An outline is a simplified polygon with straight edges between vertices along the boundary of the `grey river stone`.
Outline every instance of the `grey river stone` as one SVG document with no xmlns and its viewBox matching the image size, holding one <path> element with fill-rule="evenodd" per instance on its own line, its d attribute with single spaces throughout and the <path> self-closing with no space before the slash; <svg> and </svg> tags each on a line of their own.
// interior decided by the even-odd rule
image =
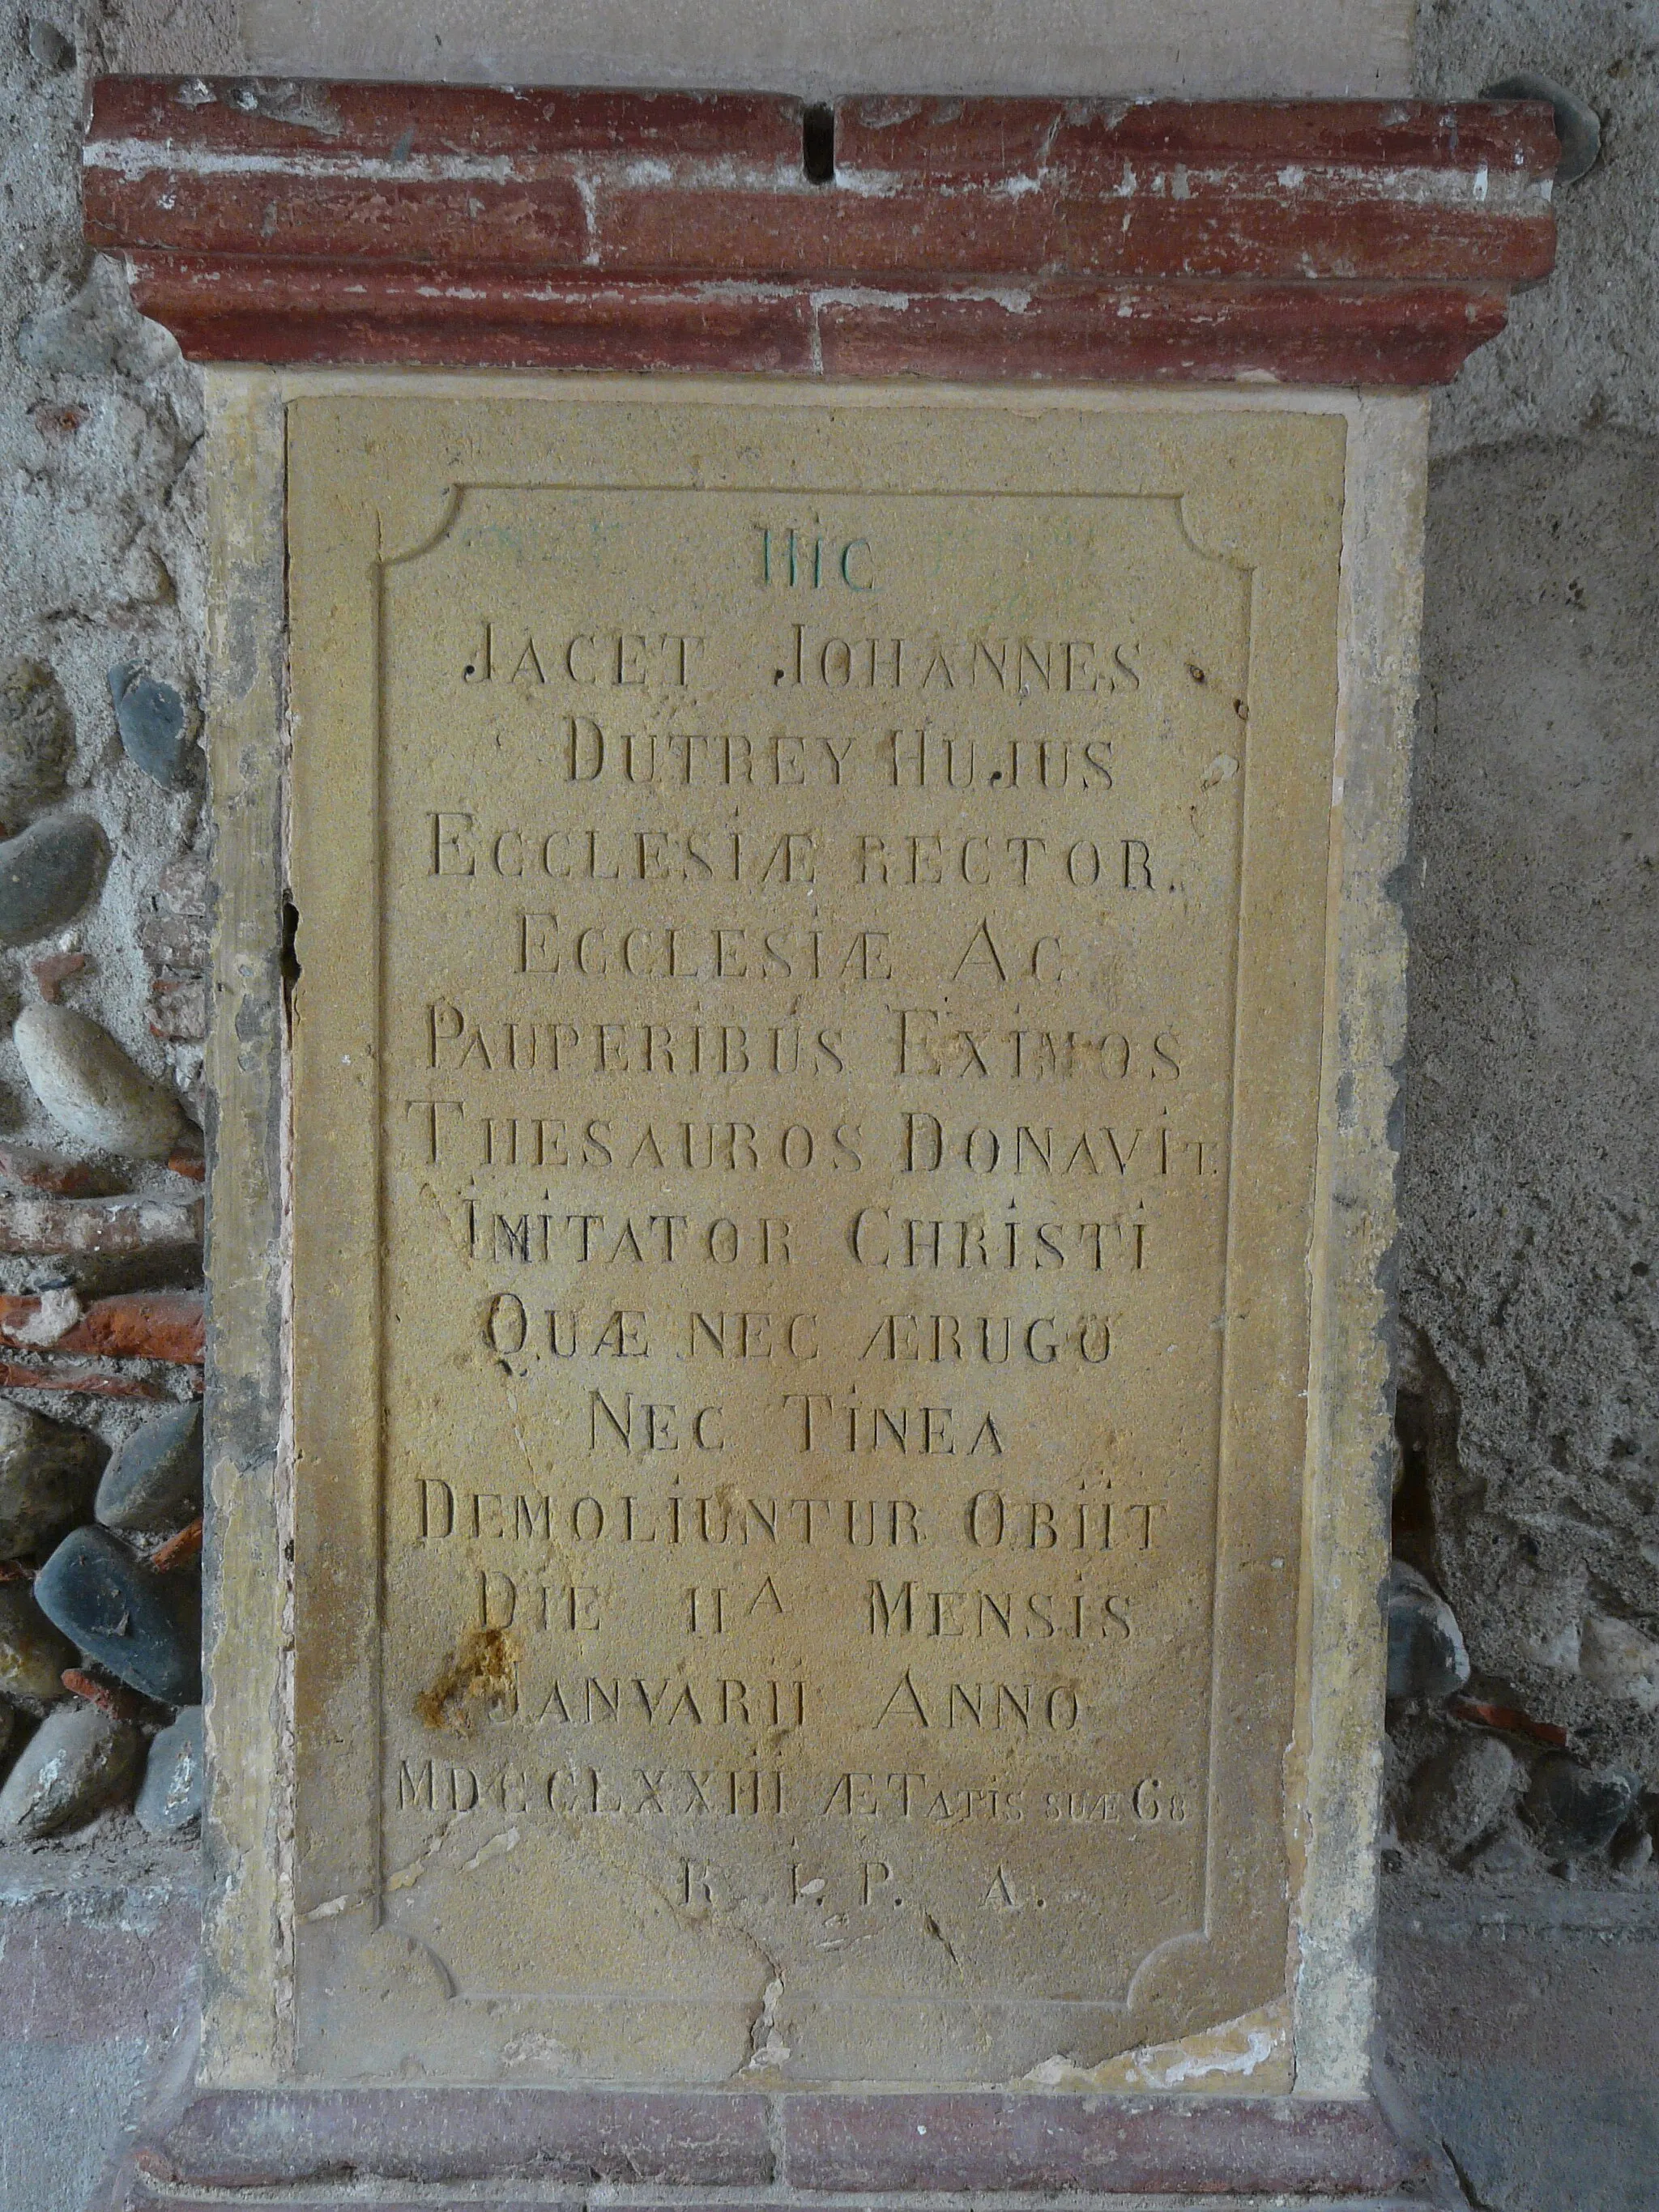
<svg viewBox="0 0 1659 2212">
<path fill-rule="evenodd" d="M 116 1719 L 95 1705 L 76 1700 L 54 1709 L 23 1749 L 0 1793 L 0 1838 L 33 1842 L 66 1827 L 79 1826 L 105 1808 L 129 1796 L 142 1759 L 143 1738 L 133 1723 Z"/>
<path fill-rule="evenodd" d="M 97 890 L 108 853 L 101 827 L 88 816 L 69 815 L 44 818 L 0 845 L 0 945 L 13 946 L 28 943 L 66 925 L 82 911 Z"/>
<path fill-rule="evenodd" d="M 159 1414 L 142 1425 L 119 1444 L 104 1473 L 95 1500 L 95 1517 L 103 1526 L 131 1534 L 161 1535 L 178 1530 L 201 1514 L 203 1496 L 203 1453 L 200 1401 L 191 1401 Z"/>
<path fill-rule="evenodd" d="M 176 1707 L 198 1700 L 201 1688 L 198 1577 L 191 1569 L 156 1575 L 114 1536 L 97 1527 L 82 1527 L 64 1540 L 35 1579 L 34 1594 L 41 1610 L 88 1656 L 128 1686 L 162 1704 Z"/>
<path fill-rule="evenodd" d="M 22 1557 L 45 1551 L 70 1528 L 89 1516 L 98 1479 L 107 1453 L 103 1443 L 89 1431 L 41 1416 L 7 1398 L 0 1398 L 0 1560 Z"/>
<path fill-rule="evenodd" d="M 0 1695 L 27 1710 L 40 1711 L 66 1696 L 61 1680 L 63 1670 L 76 1664 L 76 1651 L 39 1609 L 26 1583 L 0 1583 Z"/>
<path fill-rule="evenodd" d="M 139 1822 L 149 1833 L 159 1835 L 175 1832 L 198 1819 L 202 1811 L 204 1759 L 203 1708 L 197 1705 L 181 1710 L 173 1723 L 154 1737 L 135 1809 Z"/>
<path fill-rule="evenodd" d="M 13 1033 L 30 1085 L 46 1111 L 72 1138 L 106 1151 L 137 1158 L 166 1158 L 186 1126 L 184 1113 L 174 1096 L 138 1068 L 112 1036 L 88 1018 L 69 1007 L 40 1003 L 27 1006 L 18 1018 Z"/>
</svg>

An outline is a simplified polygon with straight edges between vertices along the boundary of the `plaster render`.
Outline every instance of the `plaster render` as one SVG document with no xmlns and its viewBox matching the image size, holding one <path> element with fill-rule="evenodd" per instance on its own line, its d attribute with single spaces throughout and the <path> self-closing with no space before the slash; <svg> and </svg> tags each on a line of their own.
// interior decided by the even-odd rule
<svg viewBox="0 0 1659 2212">
<path fill-rule="evenodd" d="M 1659 1716 L 1636 1690 L 1613 1695 L 1584 1665 L 1586 1617 L 1620 1620 L 1650 1637 L 1659 1612 L 1659 1547 L 1651 1376 L 1659 1344 L 1653 1194 L 1659 1162 L 1652 1114 L 1659 1051 L 1651 981 L 1659 953 L 1651 641 L 1659 619 L 1659 442 L 1606 429 L 1590 438 L 1462 454 L 1439 471 L 1430 512 L 1439 591 L 1429 599 L 1410 895 L 1414 944 L 1403 1182 L 1402 1304 L 1455 1396 L 1457 1418 L 1436 1421 L 1425 1450 L 1433 1565 L 1464 1628 L 1477 1674 L 1541 1719 L 1569 1726 L 1593 1760 L 1621 1762 L 1644 1778 L 1659 1771 Z"/>
<path fill-rule="evenodd" d="M 367 0 L 330 5 L 325 0 L 128 0 L 122 11 L 125 67 L 181 72 L 228 66 L 261 74 L 430 78 L 461 82 L 786 88 L 817 97 L 884 91 L 1163 93 L 1188 98 L 1255 97 L 1279 93 L 1387 98 L 1409 89 L 1413 0 L 1257 0 L 1220 9 L 1211 0 L 1182 0 L 1154 11 L 1133 0 L 1031 0 L 1014 12 L 992 0 L 961 0 L 947 9 L 860 0 L 811 12 L 784 0 L 739 0 L 731 5 L 647 0 L 582 0 L 554 14 L 526 0 L 464 0 L 460 6 Z"/>
<path fill-rule="evenodd" d="M 1659 240 L 1659 8 L 1648 0 L 1423 0 L 1419 10 L 1416 85 L 1423 95 L 1468 97 L 1518 68 L 1540 71 L 1567 87 L 1601 114 L 1603 147 L 1598 164 L 1580 183 L 1556 193 L 1559 251 L 1550 282 L 1513 301 L 1506 331 L 1475 356 L 1451 388 L 1434 400 L 1431 453 L 1439 457 L 1528 437 L 1574 438 L 1606 426 L 1651 430 L 1659 405 L 1659 289 L 1652 280 Z"/>
</svg>

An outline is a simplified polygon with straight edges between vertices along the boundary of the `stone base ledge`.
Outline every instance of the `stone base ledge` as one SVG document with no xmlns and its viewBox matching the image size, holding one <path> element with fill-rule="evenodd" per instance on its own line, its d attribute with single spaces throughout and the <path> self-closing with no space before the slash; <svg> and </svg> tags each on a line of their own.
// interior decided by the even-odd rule
<svg viewBox="0 0 1659 2212">
<path fill-rule="evenodd" d="M 903 2194 L 876 2192 L 851 2197 L 823 2197 L 788 2191 L 714 2192 L 647 2185 L 605 2188 L 601 2197 L 573 2183 L 538 2191 L 521 2185 L 470 2185 L 464 2197 L 417 2185 L 418 2193 L 383 2192 L 372 2179 L 296 2197 L 287 2189 L 202 2195 L 171 2189 L 159 2194 L 143 2187 L 108 2201 L 109 2212 L 592 2212 L 601 2204 L 606 2212 L 1434 2212 L 1456 2200 L 1423 2191 L 1341 2196 L 1250 2192 L 1067 2193 L 1063 2196 L 990 2191 Z"/>
<path fill-rule="evenodd" d="M 684 2212 L 850 2212 L 854 2203 L 939 2212 L 965 2203 L 1170 2212 L 1197 2205 L 1246 2209 L 1293 2201 L 1310 2212 L 1397 2212 L 1435 2201 L 1427 2152 L 1375 2099 L 1146 2097 L 935 2090 L 891 2092 L 363 2087 L 189 2093 L 177 2110 L 137 2137 L 111 2209 L 283 2204 L 434 2212 L 450 2203 L 521 2209 L 588 2203 L 597 2189 L 618 2212 L 660 2204 Z"/>
</svg>

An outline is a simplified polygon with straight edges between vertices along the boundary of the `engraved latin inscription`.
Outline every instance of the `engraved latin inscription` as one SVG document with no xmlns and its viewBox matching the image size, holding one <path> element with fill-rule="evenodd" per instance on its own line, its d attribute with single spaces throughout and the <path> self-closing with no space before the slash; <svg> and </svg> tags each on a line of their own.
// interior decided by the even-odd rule
<svg viewBox="0 0 1659 2212">
<path fill-rule="evenodd" d="M 381 1608 L 375 1711 L 377 1942 L 413 1945 L 451 2016 L 496 2020 L 528 2076 L 616 2073 L 629 2020 L 685 2074 L 994 2078 L 1018 2056 L 1131 2042 L 1146 1987 L 1178 2026 L 1184 1968 L 1235 1910 L 1238 1820 L 1282 1899 L 1279 1723 L 1250 1741 L 1261 1788 L 1218 1812 L 1218 1730 L 1239 1736 L 1228 1606 L 1293 1625 L 1309 1118 L 1242 1147 L 1240 1039 L 1277 988 L 1249 951 L 1258 845 L 1295 876 L 1306 1019 L 1276 1054 L 1310 1102 L 1316 1068 L 1322 817 L 1258 821 L 1258 572 L 1222 530 L 1194 531 L 1179 468 L 1024 467 L 1017 430 L 981 489 L 851 462 L 792 465 L 775 427 L 767 452 L 699 485 L 665 463 L 566 469 L 493 467 L 453 483 L 437 526 L 376 566 L 376 1064 L 330 1073 L 340 1098 L 374 1098 L 380 1272 L 375 1505 Z M 1240 1282 L 1236 1247 L 1258 1156 L 1291 1194 L 1285 1253 Z M 1237 1320 L 1256 1300 L 1286 1301 L 1289 1352 L 1238 1366 Z M 1262 1412 L 1249 1448 L 1231 1445 L 1241 1389 Z"/>
<path fill-rule="evenodd" d="M 1036 1991 L 1079 1978 L 1115 1995 L 1152 1943 L 1202 1924 L 1210 1643 L 1206 1582 L 1224 1288 L 1239 833 L 1249 714 L 1248 578 L 1182 544 L 1174 502 L 842 499 L 526 490 L 467 493 L 444 541 L 387 579 L 388 1213 L 400 1292 L 432 1315 L 440 1371 L 477 1413 L 465 1461 L 428 1459 L 418 1420 L 394 1413 L 386 1506 L 398 1674 L 459 1680 L 385 1717 L 389 1872 L 428 1848 L 440 1817 L 546 1825 L 611 1821 L 650 1882 L 659 1829 L 820 1993 L 905 1988 L 926 1918 L 949 1932 L 951 1981 Z M 1077 1824 L 1099 1832 L 1089 1880 L 1052 1846 Z M 526 1956 L 522 1985 L 559 1987 L 556 1960 Z M 423 696 L 398 680 L 417 640 Z"/>
</svg>

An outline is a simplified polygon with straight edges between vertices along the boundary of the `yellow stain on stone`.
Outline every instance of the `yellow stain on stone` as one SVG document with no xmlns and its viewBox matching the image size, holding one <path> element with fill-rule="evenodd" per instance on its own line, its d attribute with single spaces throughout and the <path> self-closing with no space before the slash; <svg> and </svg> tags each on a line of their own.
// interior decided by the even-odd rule
<svg viewBox="0 0 1659 2212">
<path fill-rule="evenodd" d="M 428 1728 L 449 1729 L 465 1735 L 471 1733 L 476 1709 L 495 1705 L 511 1698 L 519 1654 L 516 1638 L 501 1628 L 470 1630 L 431 1686 L 416 1698 L 416 1710 Z"/>
</svg>

